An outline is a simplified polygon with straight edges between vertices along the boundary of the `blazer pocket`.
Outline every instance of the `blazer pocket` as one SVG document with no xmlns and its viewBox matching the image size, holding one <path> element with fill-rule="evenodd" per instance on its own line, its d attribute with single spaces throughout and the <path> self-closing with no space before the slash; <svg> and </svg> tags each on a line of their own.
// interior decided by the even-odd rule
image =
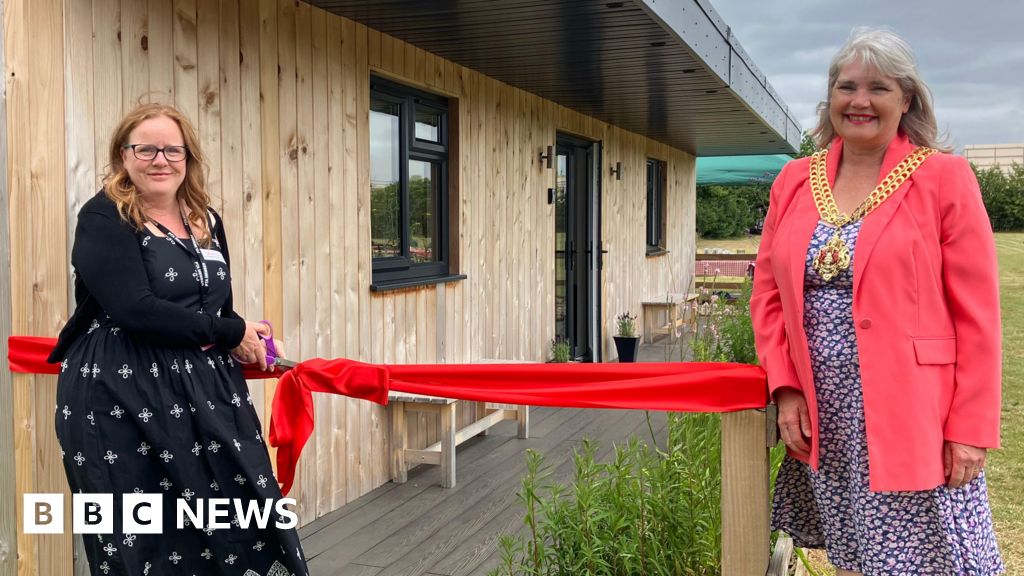
<svg viewBox="0 0 1024 576">
<path fill-rule="evenodd" d="M 952 337 L 914 338 L 913 341 L 917 362 L 923 365 L 948 364 L 956 363 L 956 336 Z"/>
</svg>

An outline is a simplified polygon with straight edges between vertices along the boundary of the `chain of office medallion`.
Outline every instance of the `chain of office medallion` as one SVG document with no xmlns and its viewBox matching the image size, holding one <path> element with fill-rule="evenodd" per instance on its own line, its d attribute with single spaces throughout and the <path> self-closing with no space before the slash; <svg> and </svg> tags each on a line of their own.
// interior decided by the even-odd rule
<svg viewBox="0 0 1024 576">
<path fill-rule="evenodd" d="M 812 156 L 810 166 L 810 184 L 817 210 L 824 221 L 838 227 L 844 226 L 865 216 L 880 205 L 894 192 L 898 189 L 926 158 L 938 151 L 927 147 L 918 147 L 904 158 L 878 185 L 850 215 L 842 214 L 838 209 L 827 178 L 826 162 L 828 149 L 823 149 Z"/>
</svg>

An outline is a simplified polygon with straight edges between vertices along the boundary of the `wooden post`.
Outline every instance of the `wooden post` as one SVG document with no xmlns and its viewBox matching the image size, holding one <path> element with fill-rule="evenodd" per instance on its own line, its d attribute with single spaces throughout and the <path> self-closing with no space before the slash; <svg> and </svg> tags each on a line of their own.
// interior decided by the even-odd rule
<svg viewBox="0 0 1024 576">
<path fill-rule="evenodd" d="M 13 413 L 12 379 L 7 360 L 7 340 L 11 333 L 11 313 L 10 240 L 7 217 L 10 213 L 8 192 L 10 188 L 7 169 L 7 131 L 6 82 L 0 82 L 0 206 L 4 215 L 0 219 L 0 416 L 0 489 L 0 493 L 5 495 L 0 501 L 0 576 L 14 576 L 17 572 L 17 546 L 16 501 L 11 495 L 15 495 L 15 484 L 13 427 L 9 416 Z M 5 25 L 0 25 L 0 69 L 6 78 L 4 39 Z M 4 14 L 4 0 L 0 0 L 0 15 Z"/>
<path fill-rule="evenodd" d="M 456 415 L 456 409 L 457 403 L 452 403 L 441 407 L 442 430 L 440 439 L 441 445 L 442 488 L 453 488 L 456 483 L 456 430 L 457 426 Z"/>
<path fill-rule="evenodd" d="M 753 576 L 765 574 L 769 558 L 769 463 L 766 413 L 762 409 L 722 414 L 721 436 L 722 446 L 722 576 Z"/>
<path fill-rule="evenodd" d="M 770 560 L 768 571 L 766 576 L 786 576 L 790 573 L 789 569 L 794 553 L 794 544 L 791 538 L 785 534 L 780 534 Z"/>
<path fill-rule="evenodd" d="M 400 401 L 391 402 L 392 434 L 392 480 L 396 483 L 405 483 L 407 479 L 408 468 L 405 454 L 407 447 L 407 435 L 405 417 L 405 403 Z"/>
<path fill-rule="evenodd" d="M 487 416 L 488 412 L 488 407 L 486 402 L 474 402 L 473 410 L 474 414 L 474 422 L 478 421 Z M 488 429 L 484 428 L 477 436 L 486 436 L 488 433 Z"/>
<path fill-rule="evenodd" d="M 529 405 L 517 405 L 516 409 L 518 428 L 518 439 L 525 439 L 529 438 Z"/>
</svg>

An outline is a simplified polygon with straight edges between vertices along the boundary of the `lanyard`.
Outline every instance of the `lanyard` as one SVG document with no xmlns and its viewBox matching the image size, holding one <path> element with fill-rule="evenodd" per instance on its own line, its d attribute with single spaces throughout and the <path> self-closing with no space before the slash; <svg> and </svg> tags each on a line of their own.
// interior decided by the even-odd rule
<svg viewBox="0 0 1024 576">
<path fill-rule="evenodd" d="M 151 219 L 154 225 L 164 234 L 170 238 L 192 256 L 192 260 L 195 270 L 195 274 L 199 284 L 200 300 L 201 312 L 206 312 L 207 300 L 207 294 L 209 290 L 209 276 L 207 264 L 197 240 L 183 211 L 181 214 L 183 224 L 190 239 L 193 251 L 189 251 L 186 245 L 172 232 L 160 223 Z"/>
</svg>

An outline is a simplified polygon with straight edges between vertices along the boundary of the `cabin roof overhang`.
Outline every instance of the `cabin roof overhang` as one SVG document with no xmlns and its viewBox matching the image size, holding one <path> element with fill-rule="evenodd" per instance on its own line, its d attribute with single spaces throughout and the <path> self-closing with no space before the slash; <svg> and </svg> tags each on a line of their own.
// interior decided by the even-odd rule
<svg viewBox="0 0 1024 576">
<path fill-rule="evenodd" d="M 308 0 L 311 4 L 356 21 L 459 64 L 572 109 L 699 156 L 790 153 L 798 149 L 802 131 L 789 110 L 707 0 Z"/>
</svg>

